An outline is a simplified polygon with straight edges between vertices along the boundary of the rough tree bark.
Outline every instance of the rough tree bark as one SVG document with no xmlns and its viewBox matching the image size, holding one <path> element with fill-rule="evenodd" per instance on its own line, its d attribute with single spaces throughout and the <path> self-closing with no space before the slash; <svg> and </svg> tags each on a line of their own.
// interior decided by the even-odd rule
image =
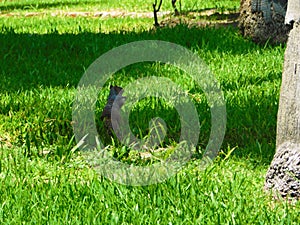
<svg viewBox="0 0 300 225">
<path fill-rule="evenodd" d="M 284 21 L 287 7 L 287 0 L 241 0 L 240 8 L 239 27 L 243 36 L 251 38 L 254 42 L 259 43 L 265 43 L 268 41 L 273 44 L 282 43 L 286 42 L 291 26 L 285 25 Z"/>
<path fill-rule="evenodd" d="M 290 33 L 285 54 L 284 67 L 283 71 L 278 114 L 277 123 L 276 153 L 268 171 L 266 177 L 265 188 L 268 190 L 273 190 L 275 195 L 279 194 L 283 197 L 290 197 L 300 199 L 300 24 L 296 23 Z"/>
<path fill-rule="evenodd" d="M 285 23 L 288 24 L 292 24 L 297 21 L 299 20 L 300 16 L 300 1 L 298 0 L 289 0 L 288 2 L 286 15 L 285 18 Z"/>
</svg>

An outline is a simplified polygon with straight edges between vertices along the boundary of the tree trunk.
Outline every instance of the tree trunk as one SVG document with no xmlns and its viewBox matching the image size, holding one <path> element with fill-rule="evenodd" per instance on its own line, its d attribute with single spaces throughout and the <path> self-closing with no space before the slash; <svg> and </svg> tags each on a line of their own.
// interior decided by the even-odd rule
<svg viewBox="0 0 300 225">
<path fill-rule="evenodd" d="M 291 197 L 299 199 L 300 197 L 300 24 L 296 23 L 290 33 L 285 54 L 284 68 L 283 71 L 278 114 L 277 122 L 276 153 L 268 171 L 266 177 L 265 188 L 269 190 L 273 190 L 275 194 L 279 193 L 283 197 Z"/>
<path fill-rule="evenodd" d="M 259 43 L 265 43 L 268 41 L 273 44 L 282 43 L 286 42 L 291 26 L 285 25 L 284 21 L 287 7 L 287 0 L 241 0 L 240 11 L 239 23 L 239 27 L 243 36 L 251 38 L 254 42 Z"/>
<path fill-rule="evenodd" d="M 285 23 L 288 24 L 292 24 L 290 23 L 297 22 L 299 20 L 300 16 L 300 1 L 298 0 L 289 0 L 288 2 L 287 11 L 285 19 Z"/>
</svg>

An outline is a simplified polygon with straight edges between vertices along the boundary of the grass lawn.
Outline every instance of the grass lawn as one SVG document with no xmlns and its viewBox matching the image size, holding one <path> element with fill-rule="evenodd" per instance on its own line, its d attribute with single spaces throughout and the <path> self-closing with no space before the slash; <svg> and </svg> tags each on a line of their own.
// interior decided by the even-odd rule
<svg viewBox="0 0 300 225">
<path fill-rule="evenodd" d="M 128 12 L 150 12 L 152 1 L 54 0 L 36 1 L 32 0 L 8 1 L 0 1 L 0 192 L 0 224 L 299 224 L 300 205 L 274 200 L 263 191 L 264 177 L 275 152 L 276 123 L 283 59 L 285 46 L 259 46 L 241 37 L 236 27 L 191 27 L 181 23 L 173 27 L 153 28 L 153 18 L 109 17 L 50 15 L 54 12 L 92 12 L 121 10 Z M 139 40 L 162 40 L 172 42 L 185 47 L 198 54 L 208 66 L 220 83 L 226 101 L 227 125 L 225 137 L 219 154 L 214 163 L 203 170 L 199 152 L 206 147 L 210 131 L 210 109 L 201 88 L 185 73 L 171 66 L 158 63 L 141 63 L 129 66 L 115 73 L 105 84 L 98 97 L 95 114 L 99 116 L 105 104 L 110 85 L 125 86 L 137 79 L 150 76 L 167 77 L 184 89 L 196 107 L 201 127 L 197 148 L 191 160 L 179 173 L 162 183 L 145 186 L 127 186 L 113 182 L 98 174 L 85 160 L 82 152 L 76 149 L 72 125 L 72 107 L 78 82 L 91 63 L 104 53 L 120 45 Z M 155 98 L 147 98 L 140 101 L 130 115 L 133 131 L 136 135 L 147 136 L 147 121 L 156 116 L 163 117 L 170 130 L 161 148 L 168 149 L 173 146 L 180 130 L 180 121 L 174 109 L 164 102 Z M 187 0 L 182 2 L 182 11 L 201 11 L 214 8 L 219 12 L 234 11 L 238 8 L 240 0 L 200 1 Z M 129 163 L 152 163 L 142 161 L 135 152 L 113 143 L 106 150 L 118 160 Z M 161 11 L 171 11 L 171 1 L 164 1 Z M 28 13 L 38 13 L 27 17 Z"/>
</svg>

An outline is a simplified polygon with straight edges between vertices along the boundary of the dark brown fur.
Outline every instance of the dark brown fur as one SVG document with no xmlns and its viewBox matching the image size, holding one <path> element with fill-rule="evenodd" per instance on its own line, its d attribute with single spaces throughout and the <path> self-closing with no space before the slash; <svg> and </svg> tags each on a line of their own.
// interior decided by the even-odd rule
<svg viewBox="0 0 300 225">
<path fill-rule="evenodd" d="M 126 97 L 122 96 L 123 92 L 123 88 L 116 86 L 110 86 L 110 93 L 108 97 L 106 106 L 105 106 L 101 115 L 101 119 L 104 123 L 104 125 L 109 135 L 113 134 L 113 124 L 114 122 L 114 126 L 117 130 L 120 125 L 120 111 L 125 101 Z M 113 118 L 116 120 L 112 121 L 112 119 Z"/>
</svg>

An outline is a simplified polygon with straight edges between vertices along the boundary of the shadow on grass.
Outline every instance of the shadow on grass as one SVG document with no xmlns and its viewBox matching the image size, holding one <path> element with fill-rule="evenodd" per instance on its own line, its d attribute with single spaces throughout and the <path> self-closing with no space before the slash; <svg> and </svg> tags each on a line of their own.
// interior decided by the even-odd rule
<svg viewBox="0 0 300 225">
<path fill-rule="evenodd" d="M 117 46 L 135 41 L 146 40 L 162 40 L 172 42 L 193 50 L 200 51 L 211 51 L 213 54 L 230 52 L 230 54 L 245 54 L 251 51 L 255 51 L 260 47 L 249 41 L 245 40 L 239 35 L 237 28 L 189 28 L 185 25 L 178 25 L 173 28 L 165 28 L 137 33 L 124 31 L 108 33 L 94 33 L 82 32 L 78 34 L 59 34 L 55 31 L 52 33 L 41 35 L 27 33 L 23 34 L 17 34 L 11 28 L 2 27 L 2 31 L 0 35 L 0 55 L 3 60 L 0 64 L 1 77 L 0 86 L 1 91 L 13 91 L 31 89 L 40 86 L 76 86 L 87 67 L 102 54 Z"/>
<path fill-rule="evenodd" d="M 186 10 L 184 10 L 180 11 L 180 15 L 187 16 L 198 16 L 201 18 L 205 18 L 209 20 L 218 19 L 218 20 L 225 19 L 237 19 L 239 15 L 239 13 L 236 8 L 229 8 L 225 10 L 222 10 L 218 8 L 203 8 L 205 9 Z"/>
<path fill-rule="evenodd" d="M 28 34 L 17 34 L 13 30 L 2 27 L 2 31 L 0 35 L 0 44 L 1 42 L 0 55 L 1 59 L 0 68 L 1 77 L 0 84 L 0 89 L 2 93 L 17 93 L 21 90 L 31 90 L 40 87 L 76 87 L 86 68 L 96 59 L 101 55 L 111 49 L 120 45 L 135 41 L 144 40 L 162 40 L 172 42 L 197 51 L 209 51 L 213 54 L 229 53 L 233 55 L 247 54 L 252 51 L 257 51 L 260 47 L 247 40 L 243 39 L 238 33 L 237 28 L 189 28 L 184 25 L 178 25 L 173 28 L 165 28 L 137 33 L 135 32 L 113 32 L 108 34 L 102 33 L 94 33 L 82 32 L 78 34 L 59 34 L 55 32 L 44 35 Z M 275 134 L 277 106 L 270 107 L 270 102 L 277 101 L 277 96 L 276 92 L 270 101 L 263 101 L 257 106 L 257 99 L 253 98 L 244 99 L 246 107 L 241 107 L 237 104 L 227 104 L 228 120 L 227 129 L 228 131 L 223 144 L 223 148 L 237 146 L 244 147 L 250 151 L 238 153 L 241 157 L 248 157 L 249 153 L 255 148 L 256 153 L 267 157 L 262 161 L 270 161 L 274 152 Z M 258 147 L 265 151 L 262 155 L 257 150 Z M 205 136 L 209 137 L 209 131 L 204 131 Z M 258 117 L 260 114 L 258 123 L 254 122 Z M 245 116 L 251 117 L 246 121 Z M 268 123 L 260 123 L 264 121 L 268 121 Z M 68 132 L 73 130 L 67 128 Z"/>
</svg>

